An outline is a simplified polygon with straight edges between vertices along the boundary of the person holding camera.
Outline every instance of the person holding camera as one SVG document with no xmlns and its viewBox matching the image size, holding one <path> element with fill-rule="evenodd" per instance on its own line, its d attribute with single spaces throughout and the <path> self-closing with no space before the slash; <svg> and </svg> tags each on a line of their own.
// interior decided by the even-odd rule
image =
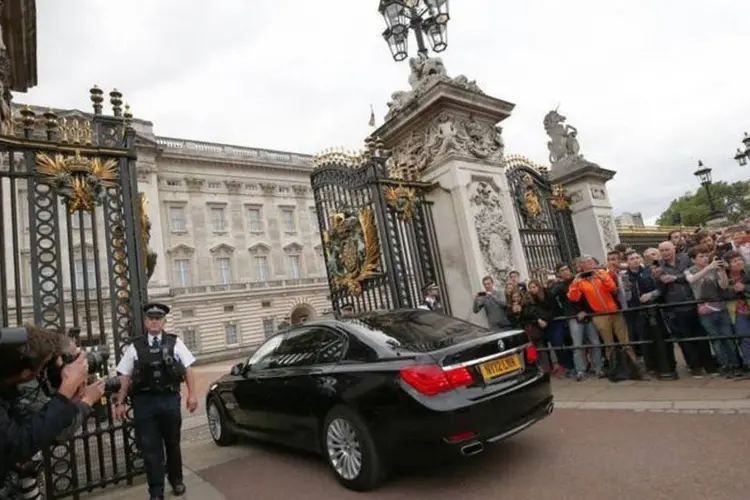
<svg viewBox="0 0 750 500">
<path fill-rule="evenodd" d="M 504 294 L 496 290 L 494 286 L 494 282 L 491 276 L 485 276 L 482 281 L 483 290 L 475 294 L 473 304 L 473 312 L 476 314 L 484 310 L 487 317 L 488 324 L 490 328 L 503 329 L 511 326 L 507 312 L 507 302 Z"/>
<path fill-rule="evenodd" d="M 617 287 L 609 272 L 601 268 L 597 269 L 592 256 L 582 256 L 580 260 L 582 271 L 577 275 L 569 286 L 567 294 L 568 299 L 573 302 L 580 302 L 583 298 L 596 315 L 592 316 L 591 320 L 607 346 L 605 350 L 607 359 L 611 361 L 614 350 L 613 344 L 616 338 L 619 343 L 623 345 L 623 351 L 636 363 L 636 355 L 629 343 L 629 338 L 627 326 L 616 299 Z"/>
<path fill-rule="evenodd" d="M 186 405 L 189 412 L 193 413 L 197 407 L 194 375 L 191 366 L 196 360 L 181 339 L 164 331 L 166 316 L 170 310 L 168 306 L 158 303 L 150 303 L 144 306 L 146 336 L 134 338 L 124 353 L 117 367 L 121 382 L 121 388 L 117 396 L 114 413 L 115 419 L 122 420 L 127 413 L 123 403 L 130 392 L 137 443 L 143 454 L 151 499 L 164 499 L 165 472 L 175 494 L 181 497 L 186 491 L 183 479 L 182 460 L 180 445 L 182 417 L 180 409 L 180 385 L 185 380 L 188 391 Z"/>
<path fill-rule="evenodd" d="M 0 485 L 4 485 L 11 471 L 21 469 L 42 449 L 52 445 L 68 430 L 80 422 L 82 406 L 90 407 L 102 398 L 104 391 L 104 382 L 87 385 L 89 372 L 87 358 L 77 353 L 73 362 L 63 365 L 59 358 L 65 337 L 56 332 L 31 326 L 4 330 L 0 334 L 0 414 Z M 33 413 L 18 411 L 18 400 L 24 396 L 23 390 L 41 377 L 50 366 L 58 367 L 60 374 L 60 384 L 44 405 Z M 18 336 L 21 330 L 24 342 L 12 343 L 6 342 L 6 334 Z"/>
<path fill-rule="evenodd" d="M 709 337 L 720 366 L 720 374 L 726 378 L 735 378 L 740 376 L 740 363 L 736 351 L 736 347 L 732 339 L 724 338 L 733 335 L 731 320 L 727 307 L 727 303 L 723 300 L 729 287 L 729 280 L 726 270 L 727 264 L 719 257 L 710 257 L 711 249 L 703 245 L 699 245 L 690 249 L 688 254 L 693 264 L 684 274 L 686 281 L 691 285 L 696 301 L 702 301 L 698 305 L 698 314 L 702 325 Z"/>
<path fill-rule="evenodd" d="M 40 377 L 17 384 L 13 396 L 0 400 L 0 405 L 9 417 L 21 421 L 42 410 L 50 400 L 50 396 L 60 387 L 62 379 L 61 371 L 65 364 L 64 358 L 73 361 L 79 353 L 76 343 L 71 339 L 60 335 L 64 354 L 56 358 L 48 364 Z M 42 452 L 37 452 L 30 460 L 16 464 L 4 483 L 0 485 L 0 500 L 8 500 L 18 498 L 36 498 L 40 493 L 39 475 L 43 467 Z M 83 386 L 74 402 L 78 408 L 78 414 L 75 420 L 55 438 L 55 444 L 60 444 L 72 438 L 77 430 L 81 427 L 97 403 L 101 387 L 106 385 L 103 380 L 93 383 L 94 387 Z M 86 358 L 91 372 L 92 366 L 88 357 Z"/>
</svg>

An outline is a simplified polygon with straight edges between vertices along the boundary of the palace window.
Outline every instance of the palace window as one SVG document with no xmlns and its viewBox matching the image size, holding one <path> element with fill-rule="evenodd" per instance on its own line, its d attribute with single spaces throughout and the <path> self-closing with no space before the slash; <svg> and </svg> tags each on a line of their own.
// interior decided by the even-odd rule
<svg viewBox="0 0 750 500">
<path fill-rule="evenodd" d="M 83 218 L 83 229 L 91 229 L 92 225 L 92 220 L 91 213 L 84 211 L 80 211 L 75 213 L 71 214 L 71 227 L 74 229 L 81 229 L 81 213 Z"/>
<path fill-rule="evenodd" d="M 275 331 L 275 320 L 272 318 L 267 318 L 263 320 L 263 331 L 266 338 L 268 338 L 274 335 Z"/>
<path fill-rule="evenodd" d="M 310 222 L 310 227 L 312 232 L 314 233 L 318 233 L 319 231 L 319 226 L 318 221 L 317 212 L 314 208 L 310 208 L 309 212 Z"/>
<path fill-rule="evenodd" d="M 190 260 L 186 258 L 181 258 L 172 260 L 174 287 L 186 287 L 190 286 Z"/>
<path fill-rule="evenodd" d="M 256 280 L 259 281 L 264 282 L 269 280 L 269 272 L 268 257 L 264 255 L 260 256 L 254 256 L 254 272 Z"/>
<path fill-rule="evenodd" d="M 85 284 L 87 289 L 96 289 L 96 272 L 94 259 L 86 259 L 84 267 L 84 261 L 79 258 L 75 260 L 75 272 L 76 288 L 82 290 Z M 88 281 L 84 282 L 84 277 Z"/>
<path fill-rule="evenodd" d="M 225 342 L 227 346 L 234 346 L 239 344 L 239 339 L 237 327 L 234 323 L 229 323 L 224 325 L 225 333 Z"/>
<path fill-rule="evenodd" d="M 296 225 L 294 209 L 290 208 L 284 208 L 281 210 L 283 229 L 285 233 L 296 233 Z"/>
<path fill-rule="evenodd" d="M 192 328 L 187 328 L 182 330 L 182 339 L 185 345 L 190 351 L 194 353 L 198 350 L 197 339 L 196 331 Z"/>
<path fill-rule="evenodd" d="M 186 220 L 184 207 L 180 206 L 169 206 L 170 228 L 171 232 L 185 232 L 187 228 L 186 227 Z"/>
<path fill-rule="evenodd" d="M 211 224 L 214 232 L 224 232 L 227 230 L 228 224 L 226 219 L 225 208 L 215 206 L 210 208 Z"/>
<path fill-rule="evenodd" d="M 292 279 L 300 279 L 301 275 L 301 261 L 299 255 L 287 255 L 287 269 L 288 277 Z"/>
<path fill-rule="evenodd" d="M 263 233 L 263 225 L 261 209 L 257 207 L 248 208 L 247 216 L 248 214 L 248 226 L 249 232 L 254 233 Z"/>
</svg>

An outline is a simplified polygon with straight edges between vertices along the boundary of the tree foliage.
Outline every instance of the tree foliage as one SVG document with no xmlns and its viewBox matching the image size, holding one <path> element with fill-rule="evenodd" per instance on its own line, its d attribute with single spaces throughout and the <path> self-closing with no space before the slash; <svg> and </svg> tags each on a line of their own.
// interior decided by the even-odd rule
<svg viewBox="0 0 750 500">
<path fill-rule="evenodd" d="M 750 216 L 750 181 L 738 181 L 731 184 L 722 181 L 711 184 L 710 191 L 716 209 L 721 211 L 728 219 L 731 224 Z M 710 211 L 706 189 L 702 187 L 695 192 L 690 192 L 672 201 L 668 207 L 661 215 L 657 221 L 657 225 L 673 225 L 674 214 L 680 214 L 682 226 L 697 226 L 704 225 L 709 220 Z"/>
</svg>

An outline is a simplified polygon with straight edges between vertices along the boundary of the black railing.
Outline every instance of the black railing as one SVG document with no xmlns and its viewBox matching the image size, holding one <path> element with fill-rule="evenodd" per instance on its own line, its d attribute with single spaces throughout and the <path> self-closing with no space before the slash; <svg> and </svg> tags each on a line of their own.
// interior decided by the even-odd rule
<svg viewBox="0 0 750 500">
<path fill-rule="evenodd" d="M 742 357 L 741 339 L 750 338 L 750 333 L 737 333 L 734 324 L 730 323 L 733 333 L 726 335 L 710 335 L 699 322 L 693 328 L 694 332 L 701 331 L 703 335 L 677 336 L 671 330 L 668 319 L 664 316 L 676 308 L 697 308 L 698 304 L 711 303 L 731 303 L 739 300 L 735 298 L 721 297 L 717 298 L 665 303 L 655 303 L 614 311 L 585 313 L 585 319 L 621 314 L 624 322 L 627 315 L 638 314 L 646 314 L 647 323 L 646 336 L 651 337 L 644 340 L 632 340 L 633 334 L 626 322 L 628 341 L 624 342 L 615 337 L 612 343 L 602 342 L 598 345 L 584 344 L 580 346 L 570 345 L 556 346 L 538 345 L 539 352 L 572 351 L 579 349 L 601 349 L 605 352 L 617 348 L 637 346 L 647 346 L 655 348 L 653 359 L 657 377 L 662 380 L 673 380 L 677 378 L 676 363 L 672 354 L 675 342 L 681 346 L 692 343 L 707 342 L 713 349 L 712 356 L 716 355 L 716 351 L 724 347 L 714 345 L 716 341 L 729 340 L 738 343 L 732 344 L 736 358 L 741 365 L 750 368 L 750 360 Z M 556 316 L 552 321 L 562 321 L 566 322 L 578 319 L 578 315 Z M 699 320 L 697 309 L 690 309 L 671 313 L 675 314 L 688 314 Z M 549 340 L 545 338 L 542 344 L 548 344 Z M 728 314 L 727 310 L 716 311 Z"/>
</svg>

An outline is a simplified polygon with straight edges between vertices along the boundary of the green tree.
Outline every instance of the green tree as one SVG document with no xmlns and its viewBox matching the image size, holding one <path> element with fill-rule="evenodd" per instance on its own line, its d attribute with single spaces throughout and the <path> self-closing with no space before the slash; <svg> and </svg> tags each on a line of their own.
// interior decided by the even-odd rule
<svg viewBox="0 0 750 500">
<path fill-rule="evenodd" d="M 750 181 L 738 181 L 731 184 L 722 181 L 711 184 L 710 191 L 715 207 L 726 215 L 730 223 L 735 223 L 750 215 Z M 674 214 L 680 214 L 682 224 L 688 226 L 695 226 L 704 225 L 709 218 L 710 212 L 707 195 L 705 188 L 701 187 L 695 192 L 690 192 L 672 201 L 669 206 L 661 215 L 657 221 L 657 225 L 672 225 Z"/>
</svg>

